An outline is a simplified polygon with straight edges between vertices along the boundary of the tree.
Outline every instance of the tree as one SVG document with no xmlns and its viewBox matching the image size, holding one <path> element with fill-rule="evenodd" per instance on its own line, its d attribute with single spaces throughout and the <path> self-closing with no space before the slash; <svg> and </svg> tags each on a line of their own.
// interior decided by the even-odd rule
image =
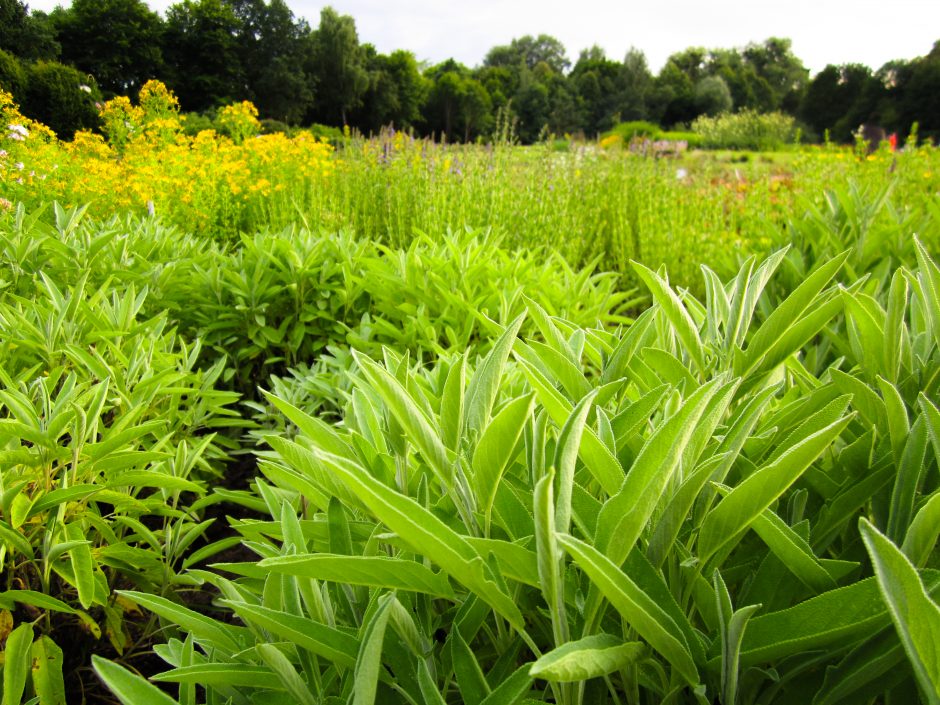
<svg viewBox="0 0 940 705">
<path fill-rule="evenodd" d="M 595 46 L 590 49 L 582 51 L 569 77 L 574 91 L 578 96 L 582 111 L 582 125 L 589 134 L 596 134 L 609 129 L 621 120 L 624 101 L 623 65 L 608 58 L 600 47 Z"/>
<path fill-rule="evenodd" d="M 709 52 L 708 63 L 708 74 L 722 79 L 728 87 L 731 96 L 734 109 L 739 110 L 749 109 L 757 111 L 763 110 L 774 103 L 773 90 L 767 80 L 758 74 L 756 68 L 745 60 L 738 49 L 714 49 Z"/>
<path fill-rule="evenodd" d="M 141 0 L 74 0 L 69 9 L 57 8 L 50 17 L 62 47 L 62 60 L 93 76 L 106 95 L 129 95 L 136 92 L 149 78 L 163 77 L 162 41 L 163 21 Z"/>
<path fill-rule="evenodd" d="M 663 125 L 689 124 L 698 114 L 695 105 L 694 84 L 689 75 L 673 60 L 669 58 L 656 78 L 653 96 L 653 106 L 652 115 Z"/>
<path fill-rule="evenodd" d="M 916 61 L 904 91 L 902 102 L 902 119 L 908 132 L 915 121 L 919 123 L 919 133 L 921 137 L 931 137 L 935 142 L 940 141 L 940 73 L 940 42 L 938 42 L 929 56 Z"/>
<path fill-rule="evenodd" d="M 313 81 L 304 66 L 311 30 L 305 21 L 296 19 L 284 0 L 224 0 L 239 21 L 237 37 L 238 51 L 248 90 L 248 97 L 253 100 L 261 116 L 296 124 L 303 119 L 313 102 Z"/>
<path fill-rule="evenodd" d="M 733 103 L 729 87 L 721 76 L 706 76 L 698 82 L 695 88 L 694 102 L 696 110 L 701 114 L 712 116 L 731 110 Z"/>
<path fill-rule="evenodd" d="M 528 35 L 512 40 L 510 44 L 492 48 L 488 53 L 483 62 L 484 67 L 502 67 L 519 68 L 523 66 L 531 70 L 541 63 L 545 64 L 558 74 L 564 74 L 571 65 L 567 57 L 565 48 L 561 41 L 547 34 L 542 34 L 537 37 Z"/>
<path fill-rule="evenodd" d="M 0 0 L 0 49 L 27 61 L 44 60 L 52 60 L 58 57 L 60 48 L 55 39 L 54 32 L 46 14 L 39 12 L 30 13 L 28 5 L 20 0 Z"/>
<path fill-rule="evenodd" d="M 311 71 L 316 81 L 317 99 L 316 113 L 325 122 L 346 124 L 348 112 L 359 105 L 369 85 L 369 77 L 366 70 L 364 53 L 359 43 L 355 23 L 352 17 L 339 14 L 329 6 L 321 10 L 320 25 L 311 37 Z"/>
<path fill-rule="evenodd" d="M 492 119 L 492 102 L 488 92 L 481 82 L 474 78 L 468 68 L 451 59 L 429 69 L 425 74 L 432 82 L 425 110 L 425 125 L 428 130 L 450 141 L 461 139 L 468 141 L 485 132 L 490 126 Z"/>
<path fill-rule="evenodd" d="M 851 141 L 853 132 L 857 129 L 860 123 L 868 120 L 869 116 L 856 107 L 863 96 L 866 84 L 872 79 L 871 69 L 861 64 L 846 64 L 841 66 L 828 65 L 811 80 L 800 103 L 799 111 L 800 117 L 820 135 L 828 129 L 833 140 L 844 142 Z"/>
<path fill-rule="evenodd" d="M 744 61 L 751 66 L 759 77 L 766 81 L 770 88 L 769 103 L 758 107 L 764 111 L 783 110 L 793 112 L 797 110 L 801 97 L 807 86 L 810 75 L 800 59 L 793 54 L 791 40 L 782 38 L 771 37 L 762 44 L 749 44 L 742 53 Z"/>
<path fill-rule="evenodd" d="M 416 59 L 410 51 L 398 50 L 387 56 L 377 53 L 372 45 L 364 45 L 369 85 L 363 96 L 362 103 L 350 116 L 351 122 L 365 132 L 377 132 L 382 126 L 391 125 L 407 129 L 417 124 L 421 119 L 421 109 L 426 99 L 430 82 L 420 73 Z"/>
<path fill-rule="evenodd" d="M 648 67 L 645 54 L 638 49 L 631 47 L 627 52 L 623 61 L 622 78 L 622 92 L 620 110 L 621 120 L 628 121 L 646 120 L 649 116 L 649 101 L 654 79 Z"/>
<path fill-rule="evenodd" d="M 249 90 L 237 39 L 241 24 L 231 6 L 219 0 L 186 0 L 167 9 L 163 48 L 168 73 L 168 84 L 178 97 L 182 106 L 188 111 L 202 111 L 249 97 Z"/>
</svg>

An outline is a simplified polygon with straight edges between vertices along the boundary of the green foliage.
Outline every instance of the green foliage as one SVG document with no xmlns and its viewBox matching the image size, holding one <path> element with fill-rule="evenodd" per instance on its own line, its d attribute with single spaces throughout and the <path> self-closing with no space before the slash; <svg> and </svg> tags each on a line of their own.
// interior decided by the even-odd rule
<svg viewBox="0 0 940 705">
<path fill-rule="evenodd" d="M 132 655 L 138 639 L 151 639 L 151 626 L 135 624 L 132 607 L 115 598 L 114 587 L 132 585 L 155 594 L 192 587 L 194 581 L 182 573 L 184 562 L 215 520 L 203 518 L 204 509 L 217 500 L 207 496 L 208 479 L 217 477 L 231 443 L 215 435 L 215 428 L 242 426 L 230 407 L 238 396 L 215 388 L 224 369 L 221 363 L 200 371 L 200 344 L 183 341 L 167 323 L 166 315 L 145 316 L 146 289 L 89 284 L 87 270 L 64 288 L 55 271 L 27 273 L 15 265 L 0 297 L 0 452 L 3 468 L 0 484 L 0 561 L 3 565 L 0 612 L 24 634 L 23 643 L 7 640 L 7 664 L 18 647 L 32 650 L 32 684 L 42 702 L 65 703 L 63 673 L 61 630 L 78 623 L 83 636 L 67 646 L 70 656 L 84 656 L 104 637 L 117 654 Z M 57 209 L 55 235 L 75 230 L 78 215 Z M 1 241 L 5 258 L 34 245 L 4 233 Z M 19 696 L 5 695 L 5 702 L 20 703 Z M 69 669 L 81 667 L 70 657 Z M 8 666 L 4 678 L 14 677 Z"/>
<path fill-rule="evenodd" d="M 93 76 L 107 97 L 136 94 L 147 80 L 154 78 L 162 69 L 161 35 L 163 19 L 142 0 L 75 0 L 67 9 L 59 8 L 50 16 L 58 40 L 62 46 L 61 60 L 82 72 Z"/>
<path fill-rule="evenodd" d="M 54 36 L 53 30 L 45 13 L 34 11 L 30 12 L 27 4 L 20 0 L 0 0 L 0 49 L 26 61 L 51 60 L 58 58 L 60 48 Z"/>
<path fill-rule="evenodd" d="M 347 125 L 347 112 L 359 105 L 369 84 L 369 78 L 366 70 L 364 53 L 359 43 L 353 17 L 339 14 L 329 6 L 321 10 L 320 25 L 310 38 L 310 56 L 314 80 L 317 84 L 317 100 L 316 111 L 321 120 L 333 124 Z"/>
<path fill-rule="evenodd" d="M 358 353 L 340 423 L 332 426 L 274 395 L 268 399 L 294 430 L 268 435 L 254 488 L 268 517 L 231 524 L 256 558 L 193 573 L 215 587 L 245 628 L 191 613 L 138 591 L 124 595 L 180 627 L 182 635 L 157 651 L 170 667 L 156 679 L 184 684 L 198 677 L 214 697 L 230 697 L 232 680 L 214 679 L 212 673 L 244 673 L 240 694 L 261 699 L 286 689 L 296 702 L 350 696 L 357 702 L 484 702 L 500 693 L 568 704 L 619 697 L 629 702 L 830 702 L 910 684 L 908 658 L 930 703 L 936 684 L 929 632 L 940 576 L 923 565 L 935 552 L 926 518 L 936 509 L 939 413 L 932 403 L 940 361 L 939 270 L 919 244 L 894 275 L 887 311 L 879 310 L 863 281 L 841 285 L 852 254 L 821 260 L 793 287 L 785 286 L 788 252 L 747 262 L 725 283 L 705 268 L 707 294 L 703 301 L 671 287 L 664 273 L 638 268 L 654 304 L 624 332 L 586 328 L 549 314 L 533 301 L 477 361 L 450 354 L 425 367 L 386 346 L 379 362 Z M 870 351 L 897 336 L 899 356 Z M 895 334 L 872 328 L 885 316 Z"/>
<path fill-rule="evenodd" d="M 649 122 L 643 121 L 634 121 L 630 122 L 619 123 L 604 135 L 617 135 L 621 137 L 625 145 L 627 145 L 636 138 L 644 138 L 654 140 L 661 139 L 663 132 L 659 126 Z"/>
<path fill-rule="evenodd" d="M 746 149 L 767 151 L 781 149 L 792 143 L 796 134 L 794 119 L 781 113 L 762 114 L 748 110 L 737 113 L 727 113 L 713 117 L 699 117 L 691 125 L 691 130 L 700 135 L 703 147 L 717 149 Z"/>
<path fill-rule="evenodd" d="M 24 103 L 26 95 L 27 79 L 27 74 L 26 70 L 15 55 L 2 50 L 0 50 L 0 87 L 11 94 L 16 102 L 20 104 Z"/>
<path fill-rule="evenodd" d="M 27 114 L 51 128 L 63 139 L 70 139 L 77 130 L 97 128 L 99 124 L 98 112 L 95 103 L 101 96 L 93 79 L 69 66 L 53 62 L 39 62 L 28 66 L 24 108 Z"/>
</svg>

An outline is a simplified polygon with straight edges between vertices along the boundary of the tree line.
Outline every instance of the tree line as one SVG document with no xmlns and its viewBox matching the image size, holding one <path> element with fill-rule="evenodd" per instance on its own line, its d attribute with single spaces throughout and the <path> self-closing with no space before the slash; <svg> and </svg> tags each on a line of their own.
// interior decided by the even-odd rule
<svg viewBox="0 0 940 705">
<path fill-rule="evenodd" d="M 643 51 L 633 48 L 620 60 L 609 58 L 599 46 L 583 50 L 573 63 L 560 40 L 547 35 L 525 36 L 490 50 L 479 67 L 469 67 L 451 59 L 435 65 L 420 64 L 413 53 L 402 49 L 386 55 L 359 41 L 354 19 L 324 7 L 316 29 L 292 12 L 284 0 L 181 0 L 160 16 L 141 0 L 76 0 L 49 13 L 32 10 L 21 0 L 0 0 L 0 85 L 13 94 L 25 111 L 65 136 L 97 125 L 96 102 L 118 95 L 133 96 L 148 79 L 159 78 L 176 93 L 185 112 L 207 113 L 234 101 L 251 100 L 266 120 L 287 125 L 349 125 L 369 134 L 388 124 L 452 140 L 468 141 L 491 134 L 503 115 L 523 142 L 533 142 L 543 133 L 598 135 L 622 121 L 645 120 L 669 127 L 686 126 L 699 116 L 746 109 L 785 112 L 800 120 L 806 138 L 847 142 L 861 123 L 875 123 L 904 137 L 917 122 L 920 135 L 940 139 L 940 41 L 922 58 L 892 61 L 875 70 L 860 64 L 830 64 L 812 78 L 787 39 L 773 37 L 741 48 L 721 49 L 689 48 L 672 55 L 656 75 L 650 69 Z"/>
</svg>

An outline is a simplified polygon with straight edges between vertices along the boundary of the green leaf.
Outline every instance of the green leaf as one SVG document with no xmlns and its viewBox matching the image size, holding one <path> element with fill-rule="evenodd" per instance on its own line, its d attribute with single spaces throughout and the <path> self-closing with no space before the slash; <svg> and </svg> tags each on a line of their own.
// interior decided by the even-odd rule
<svg viewBox="0 0 940 705">
<path fill-rule="evenodd" d="M 454 483 L 454 465 L 451 455 L 432 426 L 430 421 L 399 381 L 383 368 L 368 358 L 353 352 L 363 374 L 385 403 L 397 421 L 405 431 L 408 440 L 417 447 L 425 461 L 445 487 L 452 488 Z"/>
<path fill-rule="evenodd" d="M 799 477 L 825 450 L 847 425 L 852 417 L 846 417 L 836 421 L 808 436 L 778 455 L 773 461 L 746 478 L 740 483 L 705 517 L 699 536 L 698 546 L 700 559 L 705 561 L 728 544 L 734 543 L 753 521 L 792 485 Z"/>
<path fill-rule="evenodd" d="M 626 642 L 609 634 L 599 634 L 564 644 L 542 656 L 530 667 L 529 674 L 533 677 L 555 682 L 574 682 L 602 676 L 613 673 L 634 663 L 644 655 L 645 647 L 641 642 Z"/>
<path fill-rule="evenodd" d="M 599 515 L 595 545 L 617 565 L 621 565 L 633 547 L 662 498 L 665 489 L 677 467 L 687 444 L 695 432 L 696 426 L 722 381 L 717 379 L 702 386 L 685 400 L 680 410 L 658 427 L 640 450 L 619 491 L 605 503 Z"/>
<path fill-rule="evenodd" d="M 723 482 L 759 420 L 762 412 L 776 392 L 776 388 L 770 387 L 755 395 L 743 408 L 738 410 L 714 456 L 688 473 L 666 506 L 650 538 L 647 553 L 651 561 L 658 566 L 662 564 L 678 536 L 682 526 L 697 501 L 705 503 L 706 499 L 702 491 L 709 481 Z"/>
<path fill-rule="evenodd" d="M 69 551 L 80 603 L 84 609 L 89 609 L 94 602 L 95 590 L 94 561 L 89 543 L 85 538 L 82 528 L 78 523 L 73 522 L 66 525 L 66 536 L 76 544 Z"/>
<path fill-rule="evenodd" d="M 120 701 L 124 705 L 141 705 L 145 703 L 149 705 L 179 705 L 175 700 L 140 676 L 129 671 L 123 667 L 97 655 L 92 655 L 92 664 L 95 671 L 102 681 Z"/>
<path fill-rule="evenodd" d="M 515 602 L 487 577 L 482 559 L 469 543 L 416 501 L 392 490 L 374 478 L 362 467 L 347 459 L 323 453 L 317 455 L 377 517 L 418 553 L 425 555 L 440 566 L 445 572 L 475 592 L 519 629 L 523 628 L 524 620 Z"/>
<path fill-rule="evenodd" d="M 419 658 L 417 663 L 418 685 L 425 705 L 446 705 L 446 701 L 438 689 L 432 677 L 426 661 L 423 659 Z"/>
<path fill-rule="evenodd" d="M 7 636 L 5 648 L 3 655 L 3 690 L 2 705 L 20 705 L 22 696 L 30 670 L 31 648 L 33 641 L 33 628 L 31 624 L 21 624 Z"/>
<path fill-rule="evenodd" d="M 229 687 L 235 688 L 242 687 L 275 690 L 283 690 L 283 685 L 278 676 L 268 666 L 254 666 L 244 663 L 225 663 L 207 662 L 193 665 L 183 666 L 163 672 L 152 677 L 152 681 L 187 684 L 191 683 L 204 686 Z"/>
<path fill-rule="evenodd" d="M 763 260 L 751 276 L 746 265 L 742 267 L 736 280 L 736 284 L 727 319 L 725 346 L 728 351 L 741 347 L 752 322 L 753 314 L 761 295 L 767 283 L 787 254 L 789 247 L 785 247 L 772 254 Z"/>
<path fill-rule="evenodd" d="M 751 338 L 745 351 L 740 369 L 736 364 L 735 370 L 746 377 L 759 366 L 765 370 L 777 364 L 800 345 L 794 336 L 796 326 L 824 288 L 841 268 L 849 255 L 846 252 L 817 267 L 815 271 L 804 279 L 800 284 L 781 304 L 777 306 Z M 837 299 L 832 314 L 842 306 L 841 301 Z M 823 314 L 822 319 L 828 320 L 829 316 Z M 769 358 L 769 362 L 761 363 L 765 358 Z M 825 320 L 818 325 L 824 325 Z"/>
<path fill-rule="evenodd" d="M 4 522 L 0 520 L 0 541 L 2 541 L 17 551 L 23 556 L 32 561 L 34 554 L 32 546 L 22 533 L 10 527 Z"/>
<path fill-rule="evenodd" d="M 63 674 L 63 651 L 48 635 L 43 635 L 32 644 L 32 677 L 34 689 L 41 705 L 66 705 L 66 700 L 65 686 Z"/>
<path fill-rule="evenodd" d="M 682 302 L 667 283 L 653 271 L 638 262 L 630 261 L 639 278 L 648 286 L 656 303 L 660 306 L 686 350 L 696 364 L 700 372 L 705 373 L 705 357 L 704 348 L 697 327 Z"/>
<path fill-rule="evenodd" d="M 860 643 L 836 665 L 827 668 L 825 678 L 813 701 L 813 705 L 835 705 L 841 702 L 852 702 L 849 697 L 865 697 L 881 689 L 885 675 L 896 671 L 899 667 L 904 668 L 906 655 L 902 646 L 892 625 L 873 638 L 867 639 Z M 856 695 L 859 691 L 864 689 L 864 695 Z"/>
<path fill-rule="evenodd" d="M 101 489 L 99 485 L 89 484 L 82 484 L 64 488 L 59 488 L 45 494 L 34 503 L 29 511 L 29 517 L 34 516 L 42 512 L 66 503 L 83 499 L 97 492 Z"/>
<path fill-rule="evenodd" d="M 290 695 L 295 703 L 302 705 L 318 705 L 318 700 L 310 691 L 303 679 L 285 655 L 275 646 L 271 644 L 259 644 L 254 647 L 267 666 L 276 674 L 281 685 Z"/>
<path fill-rule="evenodd" d="M 922 411 L 922 417 L 925 421 L 938 465 L 940 465 L 940 412 L 937 408 L 925 394 L 921 393 L 918 397 L 918 404 Z"/>
<path fill-rule="evenodd" d="M 571 505 L 576 464 L 586 421 L 597 392 L 596 390 L 584 396 L 574 409 L 562 428 L 558 440 L 553 463 L 558 479 L 557 501 L 555 509 L 554 529 L 566 534 L 569 530 L 571 521 Z"/>
<path fill-rule="evenodd" d="M 454 599 L 454 593 L 446 577 L 439 573 L 435 573 L 421 563 L 385 557 L 343 556 L 328 554 L 298 554 L 264 559 L 258 564 L 260 568 L 288 575 L 372 587 L 420 592 L 448 599 Z"/>
<path fill-rule="evenodd" d="M 807 542 L 779 517 L 775 512 L 768 508 L 754 520 L 752 527 L 755 531 L 787 568 L 802 582 L 817 594 L 836 588 L 837 584 L 826 570 Z"/>
<path fill-rule="evenodd" d="M 584 427 L 579 454 L 585 465 L 604 490 L 609 495 L 615 494 L 623 482 L 624 472 L 618 460 L 604 444 L 590 427 Z M 516 358 L 530 384 L 535 390 L 539 401 L 556 424 L 563 426 L 573 414 L 573 405 L 558 392 L 547 378 L 535 367 L 521 358 Z"/>
<path fill-rule="evenodd" d="M 462 355 L 458 364 L 452 365 L 448 373 L 441 400 L 440 414 L 442 439 L 446 447 L 456 452 L 459 448 L 464 422 L 464 397 L 466 385 L 466 367 L 467 359 L 466 355 Z"/>
<path fill-rule="evenodd" d="M 759 609 L 760 605 L 752 605 L 733 611 L 730 595 L 720 573 L 716 570 L 714 574 L 713 585 L 716 594 L 717 612 L 719 618 L 721 649 L 721 701 L 723 705 L 736 705 L 739 676 L 739 665 L 741 644 L 747 622 L 752 614 Z"/>
<path fill-rule="evenodd" d="M 892 384 L 879 376 L 877 381 L 884 400 L 890 441 L 896 462 L 900 462 L 906 441 L 911 429 L 906 407 L 899 390 Z"/>
<path fill-rule="evenodd" d="M 916 496 L 925 472 L 925 462 L 928 443 L 928 432 L 922 417 L 918 417 L 907 437 L 897 463 L 897 475 L 891 494 L 886 534 L 892 542 L 899 544 L 904 540 L 913 514 Z"/>
<path fill-rule="evenodd" d="M 500 411 L 486 426 L 474 451 L 472 461 L 472 481 L 478 500 L 478 508 L 488 519 L 503 474 L 513 460 L 526 423 L 531 415 L 535 405 L 534 395 L 529 394 L 513 400 L 504 406 Z"/>
<path fill-rule="evenodd" d="M 449 640 L 455 677 L 461 696 L 462 702 L 466 705 L 480 705 L 491 691 L 474 653 L 464 639 L 459 628 L 455 625 L 450 634 Z"/>
<path fill-rule="evenodd" d="M 899 549 L 885 536 L 863 517 L 860 521 L 860 531 L 873 563 L 879 589 L 914 671 L 918 684 L 931 705 L 940 704 L 940 643 L 936 637 L 940 632 L 940 607 L 932 600 L 915 568 Z"/>
<path fill-rule="evenodd" d="M 489 421 L 491 411 L 497 397 L 503 370 L 519 331 L 525 319 L 525 313 L 518 316 L 506 329 L 474 372 L 468 385 L 465 400 L 465 414 L 467 429 L 472 430 L 481 430 Z"/>
<path fill-rule="evenodd" d="M 850 645 L 857 641 L 871 637 L 890 623 L 890 618 L 874 578 L 868 578 L 848 586 L 829 591 L 786 609 L 753 618 L 750 622 L 742 644 L 741 661 L 742 669 L 760 663 L 767 663 L 800 653 L 819 649 L 828 650 Z M 929 588 L 934 591 L 940 585 L 940 574 L 932 573 Z"/>
<path fill-rule="evenodd" d="M 192 634 L 198 642 L 213 646 L 227 653 L 240 652 L 250 637 L 246 629 L 226 624 L 205 616 L 162 597 L 139 592 L 119 590 L 118 594 L 151 611 Z"/>
<path fill-rule="evenodd" d="M 374 705 L 376 692 L 382 666 L 382 651 L 386 628 L 390 614 L 390 602 L 395 599 L 394 594 L 386 594 L 379 599 L 378 607 L 363 628 L 360 648 L 355 665 L 355 673 L 353 697 L 352 705 Z"/>
<path fill-rule="evenodd" d="M 351 667 L 355 665 L 360 643 L 355 637 L 316 621 L 259 605 L 255 605 L 229 600 L 222 600 L 221 603 L 234 611 L 244 622 L 264 629 L 280 638 L 342 667 Z"/>
<path fill-rule="evenodd" d="M 940 270 L 931 258 L 929 253 L 919 239 L 915 237 L 915 252 L 918 263 L 918 278 L 923 290 L 926 316 L 931 326 L 935 344 L 940 348 Z"/>
<path fill-rule="evenodd" d="M 566 535 L 558 535 L 558 541 L 572 556 L 586 574 L 630 626 L 671 664 L 688 685 L 697 685 L 699 681 L 698 671 L 682 633 L 665 611 L 633 582 L 617 565 L 590 545 Z"/>
<path fill-rule="evenodd" d="M 533 678 L 529 675 L 530 664 L 524 664 L 492 690 L 490 694 L 482 701 L 481 705 L 515 705 L 530 692 Z"/>
<path fill-rule="evenodd" d="M 201 496 L 205 491 L 203 487 L 196 483 L 186 479 L 151 470 L 131 470 L 112 475 L 108 480 L 105 486 L 110 488 L 117 487 L 128 487 L 132 488 L 149 487 L 169 490 L 175 492 L 192 492 Z"/>
<path fill-rule="evenodd" d="M 569 634 L 566 612 L 563 585 L 563 555 L 556 541 L 556 529 L 554 521 L 553 481 L 555 472 L 551 470 L 537 482 L 533 497 L 539 582 L 543 597 L 549 607 L 555 643 L 561 643 L 568 640 Z"/>
<path fill-rule="evenodd" d="M 940 536 L 940 490 L 931 495 L 915 515 L 908 528 L 902 547 L 902 551 L 917 568 L 925 567 Z"/>
</svg>

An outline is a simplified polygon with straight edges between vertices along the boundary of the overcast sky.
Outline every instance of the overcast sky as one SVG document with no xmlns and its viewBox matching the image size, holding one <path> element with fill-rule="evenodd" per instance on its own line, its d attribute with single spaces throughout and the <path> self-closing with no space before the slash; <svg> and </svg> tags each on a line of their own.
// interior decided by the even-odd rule
<svg viewBox="0 0 940 705">
<path fill-rule="evenodd" d="M 523 35 L 546 33 L 559 38 L 568 50 L 569 59 L 576 61 L 579 51 L 596 43 L 605 49 L 609 57 L 620 60 L 632 45 L 645 52 L 652 71 L 657 72 L 670 54 L 691 46 L 731 48 L 777 36 L 791 38 L 795 53 L 814 74 L 828 63 L 863 63 L 875 69 L 892 59 L 909 59 L 928 53 L 936 40 L 940 40 L 940 0 L 853 1 L 841 0 L 669 0 L 663 4 L 642 0 L 471 0 L 464 2 L 425 0 L 334 0 L 331 4 L 310 0 L 286 0 L 296 15 L 303 16 L 316 28 L 322 6 L 330 4 L 339 12 L 354 16 L 361 41 L 374 44 L 381 53 L 408 48 L 420 59 L 435 63 L 452 57 L 470 66 L 477 66 L 491 47 Z M 50 10 L 64 0 L 26 0 L 32 9 Z M 150 0 L 149 5 L 162 13 L 174 0 Z"/>
</svg>

